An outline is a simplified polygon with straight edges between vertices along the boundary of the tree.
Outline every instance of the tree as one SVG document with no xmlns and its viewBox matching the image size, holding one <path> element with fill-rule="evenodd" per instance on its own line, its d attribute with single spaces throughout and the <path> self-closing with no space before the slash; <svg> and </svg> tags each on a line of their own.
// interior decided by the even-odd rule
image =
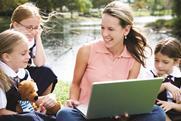
<svg viewBox="0 0 181 121">
<path fill-rule="evenodd" d="M 92 8 L 92 4 L 91 1 L 87 0 L 77 0 L 75 1 L 79 12 L 81 12 L 85 13 L 89 12 L 90 8 Z"/>
<path fill-rule="evenodd" d="M 114 0 L 91 0 L 92 4 L 93 4 L 93 8 L 99 8 L 103 7 L 109 3 L 110 2 Z"/>
<path fill-rule="evenodd" d="M 19 5 L 24 3 L 28 1 L 29 0 L 0 0 L 0 14 L 5 15 L 11 15 L 11 14 L 15 8 Z"/>
<path fill-rule="evenodd" d="M 54 3 L 53 5 L 54 0 L 30 0 L 37 5 L 40 9 L 40 10 L 46 14 L 47 13 L 51 12 L 54 7 Z"/>
<path fill-rule="evenodd" d="M 173 25 L 174 29 L 174 33 L 181 38 L 181 28 L 180 30 L 181 26 L 181 13 L 180 8 L 181 0 L 174 0 L 173 3 L 173 12 L 175 15 L 174 24 Z"/>
<path fill-rule="evenodd" d="M 175 15 L 179 18 L 181 17 L 180 4 L 181 6 L 181 0 L 174 0 L 173 3 L 173 11 Z"/>
</svg>

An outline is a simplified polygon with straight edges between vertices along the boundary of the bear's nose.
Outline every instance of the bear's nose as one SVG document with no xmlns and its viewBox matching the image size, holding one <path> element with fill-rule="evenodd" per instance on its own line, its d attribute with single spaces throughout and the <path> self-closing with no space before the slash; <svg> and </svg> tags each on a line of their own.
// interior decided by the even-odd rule
<svg viewBox="0 0 181 121">
<path fill-rule="evenodd" d="M 34 99 L 36 102 L 38 100 L 38 96 L 35 96 Z"/>
</svg>

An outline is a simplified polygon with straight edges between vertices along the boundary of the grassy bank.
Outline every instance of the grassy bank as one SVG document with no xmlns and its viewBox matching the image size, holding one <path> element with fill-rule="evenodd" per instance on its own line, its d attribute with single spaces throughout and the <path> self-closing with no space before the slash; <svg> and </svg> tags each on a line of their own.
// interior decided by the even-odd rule
<svg viewBox="0 0 181 121">
<path fill-rule="evenodd" d="M 56 94 L 57 100 L 62 102 L 63 104 L 68 98 L 70 84 L 66 82 L 62 81 L 58 81 L 56 85 L 55 89 L 53 93 Z"/>
</svg>

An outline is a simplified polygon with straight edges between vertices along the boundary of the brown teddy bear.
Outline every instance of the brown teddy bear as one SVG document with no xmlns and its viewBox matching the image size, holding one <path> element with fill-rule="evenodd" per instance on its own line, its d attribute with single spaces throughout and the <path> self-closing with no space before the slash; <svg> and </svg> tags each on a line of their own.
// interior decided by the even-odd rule
<svg viewBox="0 0 181 121">
<path fill-rule="evenodd" d="M 42 111 L 42 106 L 39 106 L 39 105 L 35 103 L 38 99 L 37 88 L 36 83 L 32 80 L 23 80 L 25 81 L 21 81 L 18 85 L 18 90 L 21 97 L 21 100 L 17 102 L 19 102 L 19 104 L 17 106 L 17 112 L 24 112 L 29 111 L 27 112 L 34 111 Z M 56 105 L 53 107 L 46 109 L 46 114 L 50 115 L 54 114 L 58 113 L 57 112 L 61 107 L 61 103 L 57 101 Z M 24 105 L 23 103 L 22 105 L 22 101 L 25 101 Z M 45 112 L 44 110 L 43 112 Z"/>
<path fill-rule="evenodd" d="M 20 95 L 20 100 L 18 100 L 18 103 L 16 107 L 16 111 L 19 113 L 24 112 L 29 112 L 34 111 L 38 109 L 38 107 L 35 102 L 38 100 L 38 94 L 36 93 L 37 91 L 36 83 L 32 80 L 23 80 L 25 81 L 21 81 L 18 85 L 18 91 Z"/>
</svg>

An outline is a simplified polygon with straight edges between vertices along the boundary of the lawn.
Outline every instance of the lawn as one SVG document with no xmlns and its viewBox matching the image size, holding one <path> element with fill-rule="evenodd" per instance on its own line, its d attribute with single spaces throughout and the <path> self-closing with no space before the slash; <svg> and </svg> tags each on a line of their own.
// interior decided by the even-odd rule
<svg viewBox="0 0 181 121">
<path fill-rule="evenodd" d="M 68 98 L 70 84 L 68 82 L 62 81 L 59 80 L 57 83 L 53 93 L 56 94 L 57 100 L 62 102 L 62 105 Z"/>
</svg>

